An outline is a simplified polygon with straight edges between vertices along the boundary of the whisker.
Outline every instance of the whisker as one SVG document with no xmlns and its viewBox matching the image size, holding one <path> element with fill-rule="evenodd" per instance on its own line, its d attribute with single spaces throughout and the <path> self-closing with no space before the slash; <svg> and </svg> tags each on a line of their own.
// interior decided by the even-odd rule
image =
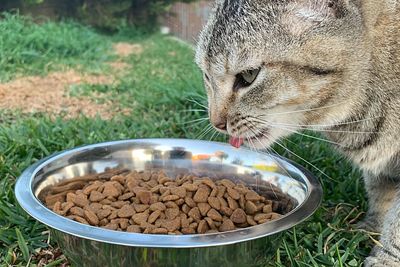
<svg viewBox="0 0 400 267">
<path fill-rule="evenodd" d="M 214 137 L 218 132 L 219 131 L 214 130 L 214 132 L 210 138 L 209 141 L 213 141 L 212 140 Z"/>
<path fill-rule="evenodd" d="M 313 164 L 302 157 L 293 152 L 289 149 L 284 146 L 283 144 L 279 143 L 280 142 L 276 140 L 273 142 L 282 148 L 289 153 L 298 158 L 304 162 L 308 164 L 314 168 L 323 175 L 329 179 L 333 181 L 337 182 L 337 181 L 328 175 L 319 168 Z M 268 136 L 260 131 L 258 129 L 259 134 L 262 134 L 265 138 L 269 139 L 269 136 Z M 278 154 L 274 149 L 273 149 L 277 155 Z"/>
<path fill-rule="evenodd" d="M 258 152 L 258 151 L 255 145 L 247 133 L 246 134 L 246 139 L 250 145 L 250 150 L 257 152 Z M 258 190 L 259 183 L 259 179 L 256 179 L 256 184 Z M 275 193 L 273 188 L 271 187 L 274 194 L 276 197 L 276 193 Z"/>
<path fill-rule="evenodd" d="M 280 129 L 294 133 L 302 136 L 317 140 L 325 142 L 336 145 L 341 147 L 345 147 L 342 144 L 328 140 L 321 138 L 316 137 L 302 133 L 298 132 L 299 131 L 289 129 L 282 127 L 275 127 L 271 125 L 271 127 L 275 128 Z"/>
<path fill-rule="evenodd" d="M 267 153 L 271 155 L 271 157 L 276 164 L 285 172 L 288 176 L 289 177 L 293 178 L 289 172 L 280 164 L 278 160 L 275 159 L 272 155 L 269 150 L 271 149 L 276 155 L 280 155 L 271 147 L 267 147 L 263 142 L 262 144 L 261 140 L 256 136 L 261 133 L 262 134 L 260 130 L 258 130 L 256 126 L 250 121 L 248 121 L 252 126 L 254 129 L 254 131 L 251 127 L 247 127 L 254 135 L 257 141 L 263 146 Z M 277 197 L 275 192 L 273 191 L 274 193 L 276 197 Z M 271 189 L 273 189 L 272 187 L 271 185 Z M 251 141 L 251 139 L 248 140 Z M 265 136 L 264 133 L 263 135 Z M 255 148 L 254 144 L 253 145 Z"/>
<path fill-rule="evenodd" d="M 274 124 L 276 123 L 270 125 L 279 126 L 283 126 L 286 128 L 294 128 L 296 129 L 300 128 L 303 130 L 307 130 L 324 133 L 326 132 L 329 133 L 340 133 L 359 134 L 372 134 L 377 133 L 379 132 L 371 131 L 372 132 L 364 131 L 349 131 L 331 130 L 322 129 L 310 128 L 302 126 L 296 127 L 298 126 L 286 126 L 283 124 Z"/>
<path fill-rule="evenodd" d="M 211 127 L 213 127 L 209 124 L 208 123 L 207 127 L 203 128 L 199 134 L 194 138 L 197 139 L 206 131 Z"/>
<path fill-rule="evenodd" d="M 282 115 L 287 114 L 302 113 L 310 111 L 314 111 L 321 110 L 325 109 L 342 105 L 348 102 L 349 101 L 344 101 L 339 103 L 326 106 L 314 108 L 305 109 L 301 110 L 290 111 L 277 113 L 273 113 L 265 114 L 269 116 L 272 115 Z"/>
<path fill-rule="evenodd" d="M 193 120 L 180 123 L 178 124 L 183 125 L 191 124 L 197 122 L 203 122 L 209 119 L 207 118 L 209 117 L 204 117 L 206 118 L 201 118 Z"/>
<path fill-rule="evenodd" d="M 208 107 L 204 104 L 203 104 L 196 100 L 192 98 L 188 98 L 188 102 L 189 101 L 198 105 L 206 109 L 208 109 Z"/>
<path fill-rule="evenodd" d="M 189 109 L 180 111 L 178 112 L 182 113 L 186 113 L 199 112 L 208 112 L 208 110 L 204 109 Z"/>
<path fill-rule="evenodd" d="M 313 124 L 307 125 L 295 124 L 283 123 L 279 123 L 283 125 L 284 125 L 300 127 L 331 127 L 345 125 L 353 124 L 375 119 L 379 118 L 381 117 L 374 117 L 370 118 L 358 120 L 347 122 L 340 122 L 333 124 L 317 124 L 311 125 Z M 261 119 L 259 119 L 263 117 L 266 115 L 261 115 L 257 117 L 251 117 L 253 118 L 262 120 L 268 123 L 270 123 L 269 121 Z"/>
<path fill-rule="evenodd" d="M 213 128 L 210 124 L 205 132 L 204 130 L 204 133 L 200 136 L 195 139 L 202 139 L 203 138 L 213 130 Z"/>
<path fill-rule="evenodd" d="M 343 147 L 343 145 L 339 143 L 324 139 L 301 133 L 295 130 L 286 128 L 284 127 L 278 127 L 274 125 L 270 124 L 266 124 L 268 123 L 264 121 L 258 121 L 260 122 L 263 124 L 273 128 L 280 129 L 294 133 L 302 136 L 317 140 L 325 142 L 336 145 L 342 147 Z M 254 119 L 257 121 L 259 120 L 258 119 Z"/>
<path fill-rule="evenodd" d="M 314 168 L 324 176 L 333 181 L 337 182 L 339 182 L 328 175 L 320 169 L 310 162 L 306 160 L 300 156 L 293 152 L 289 149 L 285 147 L 285 146 L 281 144 L 277 141 L 275 141 L 276 144 L 281 147 L 289 153 L 293 155 L 303 161 L 308 164 Z"/>
</svg>

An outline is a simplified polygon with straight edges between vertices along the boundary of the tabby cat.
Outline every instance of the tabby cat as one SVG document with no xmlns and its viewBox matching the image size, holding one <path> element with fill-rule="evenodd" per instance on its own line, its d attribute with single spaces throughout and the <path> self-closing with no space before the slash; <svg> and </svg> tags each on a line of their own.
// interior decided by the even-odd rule
<svg viewBox="0 0 400 267">
<path fill-rule="evenodd" d="M 217 0 L 210 17 L 199 38 L 195 60 L 204 73 L 204 81 L 208 96 L 210 121 L 218 130 L 231 136 L 231 143 L 239 147 L 244 141 L 258 148 L 266 148 L 283 137 L 305 128 L 323 131 L 328 139 L 343 153 L 362 169 L 369 198 L 369 209 L 363 225 L 383 233 L 380 241 L 383 246 L 377 246 L 365 261 L 365 266 L 400 266 L 400 195 L 398 189 L 400 182 L 400 0 Z"/>
</svg>

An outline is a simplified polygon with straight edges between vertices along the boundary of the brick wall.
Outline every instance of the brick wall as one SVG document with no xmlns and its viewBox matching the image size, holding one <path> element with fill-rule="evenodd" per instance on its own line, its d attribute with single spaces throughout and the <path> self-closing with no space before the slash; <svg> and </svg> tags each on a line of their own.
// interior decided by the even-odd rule
<svg viewBox="0 0 400 267">
<path fill-rule="evenodd" d="M 190 4 L 184 3 L 179 3 L 174 4 L 170 12 L 161 18 L 161 24 L 169 29 L 172 34 L 190 43 L 196 43 L 197 37 L 203 26 L 206 22 L 211 8 L 212 1 L 198 1 Z"/>
</svg>

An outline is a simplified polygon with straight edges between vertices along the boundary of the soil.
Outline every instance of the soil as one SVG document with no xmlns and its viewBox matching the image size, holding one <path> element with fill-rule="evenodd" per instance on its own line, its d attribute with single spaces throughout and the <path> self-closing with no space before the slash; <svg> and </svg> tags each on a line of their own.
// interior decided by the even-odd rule
<svg viewBox="0 0 400 267">
<path fill-rule="evenodd" d="M 37 266 L 40 267 L 44 267 L 51 263 L 55 261 L 62 261 L 56 266 L 65 267 L 69 267 L 70 265 L 67 260 L 65 256 L 64 256 L 59 248 L 47 247 L 49 248 L 44 248 L 39 251 L 33 256 L 33 260 L 37 261 Z"/>
<path fill-rule="evenodd" d="M 55 72 L 43 77 L 35 76 L 30 76 L 17 79 L 7 83 L 0 84 L 0 109 L 11 109 L 20 110 L 25 113 L 44 112 L 51 114 L 58 114 L 65 113 L 67 118 L 75 117 L 81 114 L 85 115 L 89 117 L 93 117 L 97 114 L 106 119 L 112 117 L 111 104 L 99 104 L 95 102 L 87 97 L 69 97 L 67 90 L 70 85 L 87 84 L 109 84 L 113 81 L 112 77 L 103 76 L 85 75 L 72 70 L 64 72 Z"/>
<path fill-rule="evenodd" d="M 116 54 L 121 57 L 126 57 L 132 54 L 136 54 L 137 55 L 142 53 L 143 51 L 143 47 L 139 44 L 133 44 L 121 42 L 117 43 L 115 43 L 113 47 Z"/>
<path fill-rule="evenodd" d="M 132 44 L 120 42 L 113 45 L 114 53 L 118 55 L 119 59 L 109 64 L 114 71 L 109 75 L 92 75 L 84 74 L 74 70 L 69 70 L 61 72 L 55 72 L 51 73 L 46 76 L 30 76 L 19 78 L 9 82 L 0 84 L 0 109 L 9 110 L 19 110 L 25 113 L 31 113 L 42 112 L 54 115 L 65 114 L 65 118 L 73 118 L 82 115 L 89 117 L 94 117 L 97 115 L 104 119 L 109 119 L 115 114 L 124 113 L 128 113 L 128 110 L 121 110 L 110 102 L 96 103 L 91 97 L 71 97 L 68 92 L 71 85 L 88 84 L 92 85 L 101 84 L 112 84 L 117 76 L 131 65 L 120 60 L 132 54 L 139 54 L 143 52 L 143 47 L 138 44 Z"/>
</svg>

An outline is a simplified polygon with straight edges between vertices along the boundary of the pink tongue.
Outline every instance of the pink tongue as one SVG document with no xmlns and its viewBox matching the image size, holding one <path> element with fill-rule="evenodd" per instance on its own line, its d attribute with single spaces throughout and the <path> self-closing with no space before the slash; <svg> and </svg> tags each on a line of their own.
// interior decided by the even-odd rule
<svg viewBox="0 0 400 267">
<path fill-rule="evenodd" d="M 244 139 L 243 138 L 231 137 L 230 138 L 229 142 L 233 147 L 237 148 L 241 148 L 239 147 L 244 143 Z"/>
</svg>

